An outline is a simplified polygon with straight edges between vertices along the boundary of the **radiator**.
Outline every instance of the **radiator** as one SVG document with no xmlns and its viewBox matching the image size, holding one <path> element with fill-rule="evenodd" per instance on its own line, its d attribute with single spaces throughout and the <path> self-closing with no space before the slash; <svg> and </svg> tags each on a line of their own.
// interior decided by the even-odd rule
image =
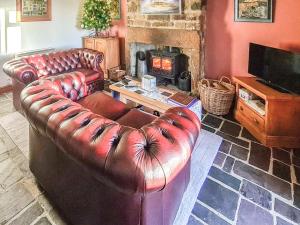
<svg viewBox="0 0 300 225">
<path fill-rule="evenodd" d="M 15 54 L 15 58 L 21 58 L 21 57 L 33 55 L 38 54 L 45 54 L 51 52 L 55 50 L 54 48 L 47 48 L 43 49 L 39 49 L 27 51 L 20 52 Z"/>
</svg>

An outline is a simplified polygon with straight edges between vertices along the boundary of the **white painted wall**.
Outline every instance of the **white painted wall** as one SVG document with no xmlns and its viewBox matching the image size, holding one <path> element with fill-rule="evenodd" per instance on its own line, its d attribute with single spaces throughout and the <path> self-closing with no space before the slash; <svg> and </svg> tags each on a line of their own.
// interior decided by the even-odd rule
<svg viewBox="0 0 300 225">
<path fill-rule="evenodd" d="M 89 34 L 89 32 L 78 28 L 79 15 L 83 0 L 52 0 L 52 21 L 32 22 L 24 22 L 20 23 L 21 31 L 21 51 L 25 51 L 38 49 L 51 48 L 63 48 L 82 47 L 82 42 L 81 37 Z M 16 5 L 16 0 L 0 0 L 0 8 L 4 7 L 8 9 L 15 9 Z"/>
</svg>

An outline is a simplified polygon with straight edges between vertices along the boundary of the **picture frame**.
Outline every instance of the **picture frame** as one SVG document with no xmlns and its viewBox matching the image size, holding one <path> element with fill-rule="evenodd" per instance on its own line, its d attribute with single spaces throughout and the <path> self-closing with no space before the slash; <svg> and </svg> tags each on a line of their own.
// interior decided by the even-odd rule
<svg viewBox="0 0 300 225">
<path fill-rule="evenodd" d="M 112 12 L 112 18 L 115 20 L 120 20 L 121 18 L 121 1 L 123 0 L 112 0 L 112 5 L 113 3 L 112 9 L 113 7 Z"/>
<path fill-rule="evenodd" d="M 243 0 L 234 0 L 235 2 L 235 6 L 234 21 L 239 22 L 255 22 L 268 23 L 272 23 L 273 21 L 273 0 L 259 0 L 255 1 Z"/>
<path fill-rule="evenodd" d="M 175 14 L 175 15 L 183 13 L 182 12 L 182 0 L 140 0 L 140 8 L 141 14 L 148 15 L 166 15 Z"/>
<path fill-rule="evenodd" d="M 17 16 L 17 21 L 20 22 L 24 22 L 45 21 L 51 21 L 52 17 L 52 9 L 51 11 L 52 4 L 51 0 L 16 0 Z"/>
</svg>

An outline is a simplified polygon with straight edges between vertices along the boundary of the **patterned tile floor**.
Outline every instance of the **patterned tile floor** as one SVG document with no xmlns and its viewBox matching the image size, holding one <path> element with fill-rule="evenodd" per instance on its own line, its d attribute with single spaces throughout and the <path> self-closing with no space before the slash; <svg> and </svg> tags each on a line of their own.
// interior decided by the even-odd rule
<svg viewBox="0 0 300 225">
<path fill-rule="evenodd" d="M 300 149 L 270 149 L 261 145 L 242 127 L 231 116 L 217 117 L 206 113 L 203 118 L 203 128 L 218 135 L 222 136 L 224 140 L 215 159 L 214 164 L 201 190 L 189 221 L 189 225 L 199 225 L 203 224 L 218 225 L 236 224 L 241 225 L 281 225 L 300 224 Z M 61 225 L 65 224 L 60 218 L 55 210 L 44 196 L 43 191 L 38 188 L 32 175 L 29 170 L 26 154 L 17 140 L 11 140 L 5 130 L 0 125 L 0 225 Z M 14 112 L 11 94 L 0 95 L 0 118 Z"/>
</svg>

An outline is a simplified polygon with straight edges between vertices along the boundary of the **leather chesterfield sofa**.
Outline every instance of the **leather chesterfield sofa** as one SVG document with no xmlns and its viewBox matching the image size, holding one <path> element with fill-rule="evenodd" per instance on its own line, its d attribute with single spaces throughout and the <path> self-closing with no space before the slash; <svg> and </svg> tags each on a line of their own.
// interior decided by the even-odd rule
<svg viewBox="0 0 300 225">
<path fill-rule="evenodd" d="M 200 132 L 200 121 L 194 113 L 184 108 L 171 108 L 159 118 L 147 113 L 134 109 L 127 108 L 125 104 L 101 92 L 97 92 L 88 95 L 85 81 L 86 77 L 79 73 L 70 73 L 36 81 L 26 87 L 21 94 L 21 103 L 26 117 L 30 124 L 30 168 L 39 183 L 45 190 L 48 197 L 57 208 L 68 224 L 79 225 L 172 225 L 190 177 L 190 156 Z"/>
<path fill-rule="evenodd" d="M 47 77 L 75 71 L 83 74 L 87 78 L 85 79 L 89 94 L 99 90 L 103 90 L 104 86 L 104 77 L 102 69 L 99 67 L 103 59 L 103 53 L 88 49 L 74 49 L 49 53 L 50 54 L 39 54 L 11 60 L 4 64 L 3 67 L 4 72 L 11 77 L 13 88 L 13 99 L 14 107 L 20 112 L 20 94 L 24 87 L 30 83 L 36 80 Z"/>
</svg>

